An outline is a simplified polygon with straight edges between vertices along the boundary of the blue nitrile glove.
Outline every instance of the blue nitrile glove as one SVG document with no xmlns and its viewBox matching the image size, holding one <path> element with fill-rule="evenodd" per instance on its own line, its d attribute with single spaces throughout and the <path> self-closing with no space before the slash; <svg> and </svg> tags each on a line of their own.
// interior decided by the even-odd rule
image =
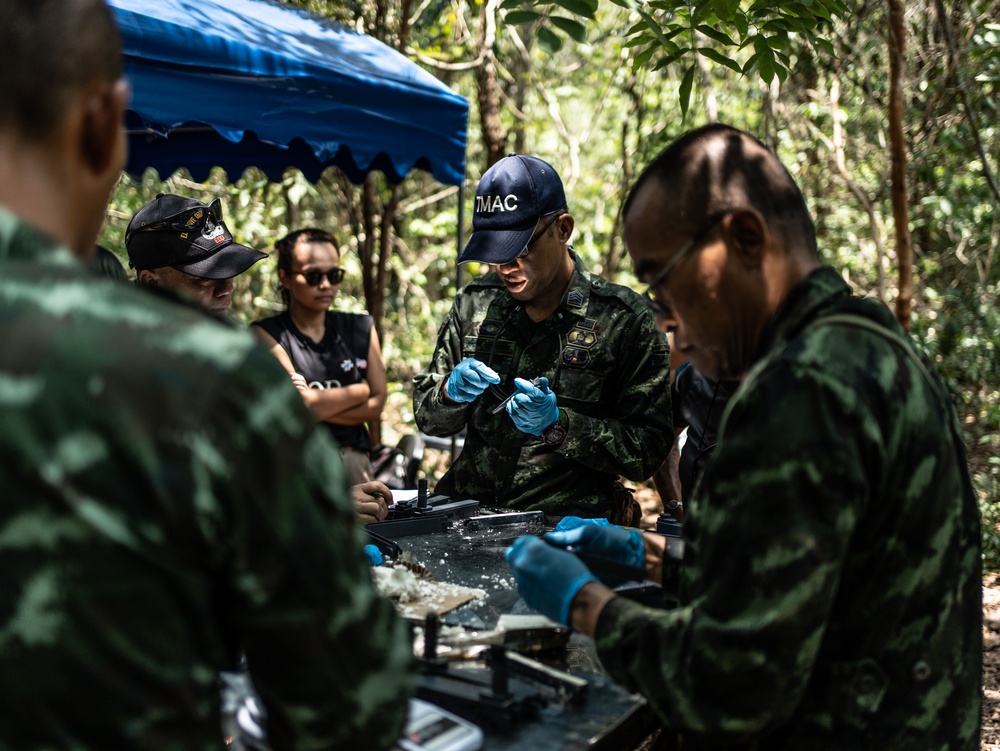
<svg viewBox="0 0 1000 751">
<path fill-rule="evenodd" d="M 529 606 L 551 619 L 565 625 L 569 625 L 570 604 L 584 584 L 599 581 L 574 555 L 550 546 L 535 536 L 521 536 L 505 552 L 505 556 L 517 583 L 517 590 Z"/>
<path fill-rule="evenodd" d="M 562 531 L 558 530 L 545 534 L 546 541 L 559 547 L 569 548 L 598 557 L 613 560 L 640 569 L 645 569 L 645 554 L 642 534 L 639 530 L 627 529 L 612 525 L 605 526 L 589 524 Z"/>
<path fill-rule="evenodd" d="M 474 358 L 466 358 L 457 365 L 449 375 L 446 384 L 446 395 L 455 402 L 468 403 L 473 401 L 486 390 L 490 383 L 499 384 L 501 379 L 498 374 L 485 364 Z"/>
<path fill-rule="evenodd" d="M 556 525 L 555 530 L 556 532 L 568 530 L 583 526 L 590 525 L 607 527 L 614 526 L 606 518 L 583 518 L 575 516 L 565 516 Z"/>
<path fill-rule="evenodd" d="M 363 548 L 364 552 L 372 566 L 378 566 L 382 564 L 384 560 L 383 554 L 377 546 L 373 544 L 366 544 Z"/>
<path fill-rule="evenodd" d="M 548 388 L 548 379 L 540 376 L 537 387 L 529 381 L 521 378 L 515 378 L 516 393 L 506 407 L 506 411 L 520 431 L 539 436 L 558 419 L 557 395 Z"/>
</svg>

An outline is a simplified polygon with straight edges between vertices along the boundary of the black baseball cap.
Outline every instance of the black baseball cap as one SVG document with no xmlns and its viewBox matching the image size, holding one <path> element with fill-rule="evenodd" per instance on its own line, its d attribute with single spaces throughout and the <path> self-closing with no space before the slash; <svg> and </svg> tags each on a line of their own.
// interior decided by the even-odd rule
<svg viewBox="0 0 1000 751">
<path fill-rule="evenodd" d="M 217 199 L 210 204 L 205 204 L 191 198 L 169 194 L 160 194 L 136 212 L 127 227 L 125 241 L 130 266 L 136 270 L 155 269 L 168 266 L 198 277 L 208 279 L 228 279 L 245 271 L 256 262 L 266 257 L 264 253 L 236 243 L 222 219 L 221 202 Z"/>
<path fill-rule="evenodd" d="M 536 157 L 511 154 L 493 165 L 482 177 L 477 186 L 473 216 L 473 231 L 466 246 L 460 255 L 458 262 L 476 261 L 493 264 L 504 264 L 513 262 L 531 239 L 540 218 L 565 210 L 566 202 L 562 181 L 556 171 L 546 162 Z"/>
</svg>

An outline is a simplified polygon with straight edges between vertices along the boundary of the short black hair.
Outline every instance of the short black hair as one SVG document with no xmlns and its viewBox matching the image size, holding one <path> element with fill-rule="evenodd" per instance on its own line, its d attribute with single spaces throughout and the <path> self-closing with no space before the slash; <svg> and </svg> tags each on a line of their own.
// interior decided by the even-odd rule
<svg viewBox="0 0 1000 751">
<path fill-rule="evenodd" d="M 104 0 L 8 0 L 4 5 L 3 17 L 0 21 L 0 49 L 3 55 L 0 76 L 0 128 L 17 133 L 22 139 L 37 142 L 49 136 L 58 123 L 73 96 L 84 87 L 95 81 L 114 82 L 122 76 L 122 63 L 120 35 L 112 13 Z"/>
<path fill-rule="evenodd" d="M 804 196 L 792 176 L 771 149 L 750 134 L 725 124 L 713 123 L 687 132 L 663 150 L 643 171 L 632 187 L 623 206 L 622 216 L 627 217 L 636 195 L 647 182 L 655 178 L 664 188 L 672 190 L 676 200 L 670 201 L 691 226 L 698 226 L 711 216 L 739 208 L 754 208 L 788 239 L 796 239 L 805 244 L 805 250 L 817 255 L 815 227 Z M 708 156 L 717 144 L 720 148 L 712 156 Z"/>
</svg>

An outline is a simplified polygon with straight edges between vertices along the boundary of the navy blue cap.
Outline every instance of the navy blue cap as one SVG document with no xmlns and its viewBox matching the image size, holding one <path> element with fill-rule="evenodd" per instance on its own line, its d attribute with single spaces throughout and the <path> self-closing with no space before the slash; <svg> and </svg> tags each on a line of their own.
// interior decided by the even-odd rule
<svg viewBox="0 0 1000 751">
<path fill-rule="evenodd" d="M 473 232 L 457 263 L 475 261 L 492 264 L 510 263 L 519 255 L 531 238 L 541 217 L 549 216 L 567 208 L 562 181 L 552 166 L 537 157 L 511 154 L 493 165 L 482 177 L 477 187 L 473 215 Z"/>
</svg>

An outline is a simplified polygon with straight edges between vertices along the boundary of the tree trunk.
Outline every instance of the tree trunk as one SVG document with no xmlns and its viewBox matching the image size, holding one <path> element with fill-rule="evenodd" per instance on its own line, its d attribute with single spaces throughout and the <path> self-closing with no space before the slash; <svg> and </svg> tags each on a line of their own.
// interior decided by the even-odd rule
<svg viewBox="0 0 1000 751">
<path fill-rule="evenodd" d="M 896 318 L 905 329 L 909 330 L 912 305 L 913 283 L 912 246 L 908 214 L 909 210 L 906 177 L 906 147 L 903 128 L 903 80 L 905 73 L 905 47 L 904 6 L 902 0 L 888 0 L 889 16 L 890 96 L 888 118 L 891 155 L 891 193 L 896 236 L 899 277 L 899 287 L 896 305 Z"/>
<path fill-rule="evenodd" d="M 482 140 L 487 159 L 486 168 L 490 167 L 504 156 L 507 134 L 503 127 L 500 116 L 500 98 L 498 86 L 496 59 L 492 50 L 495 39 L 496 15 L 497 0 L 487 0 L 483 4 L 476 44 L 478 56 L 482 57 L 483 62 L 477 69 L 477 99 L 479 107 Z"/>
</svg>

